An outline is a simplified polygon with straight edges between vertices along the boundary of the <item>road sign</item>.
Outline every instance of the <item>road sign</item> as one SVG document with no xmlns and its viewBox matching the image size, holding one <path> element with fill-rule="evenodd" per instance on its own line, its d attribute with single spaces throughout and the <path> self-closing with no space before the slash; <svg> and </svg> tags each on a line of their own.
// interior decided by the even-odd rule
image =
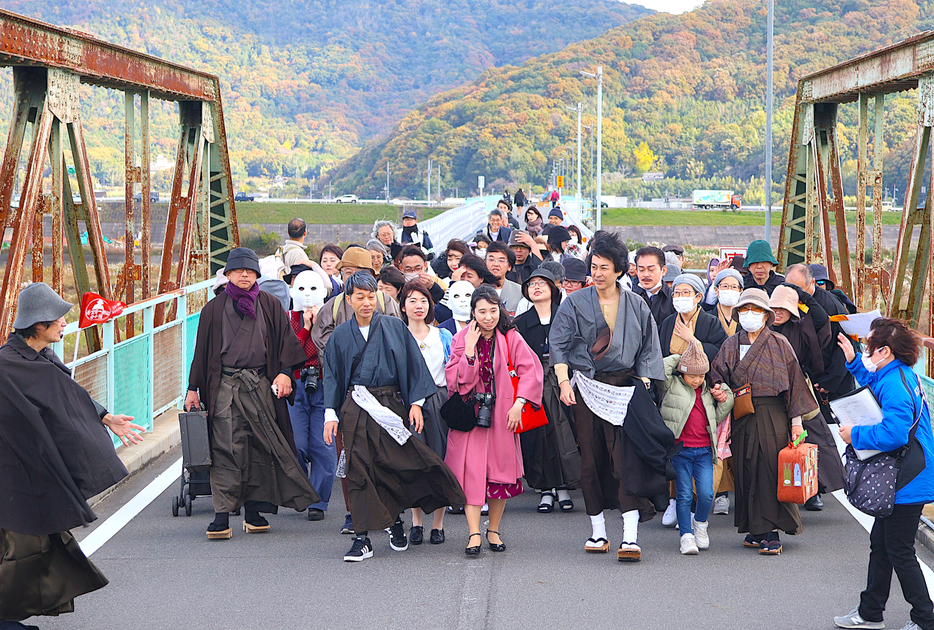
<svg viewBox="0 0 934 630">
<path fill-rule="evenodd" d="M 70 175 L 75 175 L 76 173 L 75 168 L 72 166 L 68 166 L 67 169 L 67 173 Z"/>
<path fill-rule="evenodd" d="M 481 193 L 485 186 L 485 177 L 483 176 L 479 176 L 478 179 L 478 188 L 480 189 Z"/>
<path fill-rule="evenodd" d="M 719 247 L 719 256 L 720 260 L 731 260 L 736 256 L 741 256 L 745 257 L 747 251 L 747 247 Z"/>
<path fill-rule="evenodd" d="M 563 188 L 563 176 L 559 175 L 558 175 L 556 179 L 556 188 Z"/>
</svg>

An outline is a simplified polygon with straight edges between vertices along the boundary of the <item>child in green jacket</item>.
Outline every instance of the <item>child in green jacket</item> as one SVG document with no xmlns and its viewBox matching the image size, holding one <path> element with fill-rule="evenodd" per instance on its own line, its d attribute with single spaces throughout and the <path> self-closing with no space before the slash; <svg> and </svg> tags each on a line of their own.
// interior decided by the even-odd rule
<svg viewBox="0 0 934 630">
<path fill-rule="evenodd" d="M 683 555 L 697 555 L 699 550 L 709 548 L 707 521 L 714 495 L 713 482 L 713 468 L 717 461 L 716 440 L 717 425 L 729 414 L 733 406 L 733 392 L 723 383 L 711 386 L 708 378 L 709 362 L 700 343 L 694 339 L 682 355 L 671 355 L 664 360 L 666 379 L 664 386 L 665 394 L 661 407 L 661 415 L 666 424 L 683 444 L 681 452 L 672 458 L 672 464 L 678 476 L 676 483 L 676 507 L 680 534 L 680 550 Z M 697 497 L 695 514 L 690 513 L 695 488 Z"/>
</svg>

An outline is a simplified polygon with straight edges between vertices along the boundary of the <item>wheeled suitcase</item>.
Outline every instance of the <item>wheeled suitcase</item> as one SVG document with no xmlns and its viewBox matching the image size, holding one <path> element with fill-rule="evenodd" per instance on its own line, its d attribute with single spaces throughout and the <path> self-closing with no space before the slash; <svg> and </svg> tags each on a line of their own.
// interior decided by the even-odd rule
<svg viewBox="0 0 934 630">
<path fill-rule="evenodd" d="M 804 443 L 800 437 L 798 446 L 791 443 L 779 452 L 778 461 L 778 480 L 777 497 L 780 502 L 788 503 L 803 504 L 818 492 L 818 447 L 812 444 Z"/>
<path fill-rule="evenodd" d="M 179 413 L 179 419 L 183 460 L 183 468 L 180 480 L 179 494 L 172 497 L 172 514 L 177 517 L 181 508 L 187 516 L 192 514 L 192 501 L 199 496 L 211 496 L 210 467 L 212 462 L 208 428 L 207 414 L 204 410 Z"/>
</svg>

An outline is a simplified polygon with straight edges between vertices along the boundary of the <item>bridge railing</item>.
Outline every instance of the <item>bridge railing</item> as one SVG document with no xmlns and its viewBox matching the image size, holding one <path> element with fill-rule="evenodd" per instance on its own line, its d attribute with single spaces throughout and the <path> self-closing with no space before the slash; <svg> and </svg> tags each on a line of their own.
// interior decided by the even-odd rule
<svg viewBox="0 0 934 630">
<path fill-rule="evenodd" d="M 422 221 L 419 225 L 428 232 L 435 247 L 436 255 L 440 255 L 450 240 L 455 238 L 464 240 L 468 239 L 482 229 L 486 225 L 491 196 L 467 199 L 464 205 L 444 212 L 436 217 Z"/>
<path fill-rule="evenodd" d="M 188 376 L 201 309 L 189 315 L 189 303 L 205 294 L 200 304 L 210 298 L 214 280 L 208 280 L 157 296 L 128 306 L 118 318 L 98 326 L 102 339 L 102 349 L 80 358 L 75 362 L 74 379 L 111 412 L 134 416 L 134 422 L 151 431 L 154 418 L 183 402 L 187 389 Z M 124 316 L 142 312 L 143 331 L 130 339 L 118 340 L 119 322 Z M 155 307 L 177 300 L 176 319 L 154 327 Z M 81 339 L 77 321 L 66 326 L 65 335 L 77 334 L 76 344 Z M 53 349 L 64 362 L 72 357 L 64 357 L 64 342 L 53 343 Z M 120 445 L 120 440 L 113 436 L 115 447 Z"/>
</svg>

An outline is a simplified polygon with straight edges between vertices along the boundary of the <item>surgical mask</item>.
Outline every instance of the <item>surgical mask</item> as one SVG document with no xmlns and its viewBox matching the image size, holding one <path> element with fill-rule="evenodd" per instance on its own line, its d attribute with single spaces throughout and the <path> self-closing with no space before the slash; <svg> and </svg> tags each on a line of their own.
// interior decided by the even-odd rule
<svg viewBox="0 0 934 630">
<path fill-rule="evenodd" d="M 580 244 L 576 235 L 571 237 L 570 242 L 570 246 L 576 246 Z"/>
<path fill-rule="evenodd" d="M 693 311 L 695 307 L 694 298 L 688 297 L 674 297 L 672 300 L 672 304 L 674 308 L 678 313 L 685 314 Z"/>
<path fill-rule="evenodd" d="M 485 259 L 486 254 L 488 249 L 484 248 L 478 248 L 475 250 L 475 254 L 482 259 Z"/>
<path fill-rule="evenodd" d="M 872 361 L 871 357 L 871 353 L 865 352 L 862 355 L 862 362 L 864 366 L 868 372 L 873 373 L 878 370 L 878 365 Z"/>
<path fill-rule="evenodd" d="M 740 297 L 740 292 L 735 290 L 721 290 L 718 295 L 718 302 L 727 307 L 735 306 Z"/>
<path fill-rule="evenodd" d="M 415 272 L 410 272 L 412 273 L 405 273 L 404 276 L 406 282 L 420 278 L 420 274 Z"/>
<path fill-rule="evenodd" d="M 762 328 L 765 315 L 751 311 L 746 311 L 739 314 L 739 322 L 742 328 L 747 332 L 755 332 Z"/>
</svg>

